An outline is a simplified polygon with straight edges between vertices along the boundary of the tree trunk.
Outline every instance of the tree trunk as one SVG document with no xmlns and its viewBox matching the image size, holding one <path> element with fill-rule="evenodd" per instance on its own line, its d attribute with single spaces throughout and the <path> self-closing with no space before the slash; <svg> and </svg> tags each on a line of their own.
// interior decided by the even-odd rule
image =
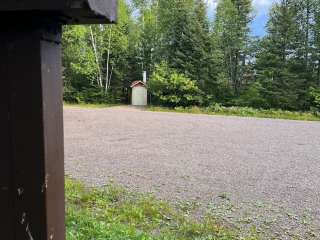
<svg viewBox="0 0 320 240">
<path fill-rule="evenodd" d="M 106 79 L 106 83 L 105 88 L 106 92 L 108 91 L 109 87 L 109 70 L 110 58 L 111 44 L 112 32 L 112 28 L 110 27 L 109 37 L 108 42 L 107 60 L 107 64 Z"/>
<path fill-rule="evenodd" d="M 111 81 L 113 73 L 114 66 L 112 66 L 109 79 L 108 80 L 108 90 L 111 86 Z"/>
<path fill-rule="evenodd" d="M 306 13 L 306 27 L 305 32 L 306 30 L 305 41 L 305 62 L 306 70 L 308 70 L 309 66 L 309 40 L 310 22 L 310 17 L 311 13 L 310 4 L 310 0 L 307 0 Z"/>
<path fill-rule="evenodd" d="M 103 86 L 102 79 L 102 73 L 101 71 L 99 58 L 98 53 L 96 41 L 94 37 L 93 30 L 92 32 L 92 28 L 90 25 L 90 29 L 91 41 L 95 57 L 95 60 L 97 65 L 98 73 L 98 77 L 97 81 L 100 88 L 104 87 Z"/>
<path fill-rule="evenodd" d="M 234 87 L 235 95 L 238 96 L 240 92 L 240 81 L 239 76 L 240 78 L 239 73 L 239 51 L 237 50 L 235 54 L 234 67 Z"/>
</svg>

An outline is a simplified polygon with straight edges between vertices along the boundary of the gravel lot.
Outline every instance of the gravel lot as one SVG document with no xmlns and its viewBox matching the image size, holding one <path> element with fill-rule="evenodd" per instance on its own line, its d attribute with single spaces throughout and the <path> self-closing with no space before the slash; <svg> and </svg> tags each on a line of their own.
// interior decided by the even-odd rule
<svg viewBox="0 0 320 240">
<path fill-rule="evenodd" d="M 242 217 L 244 224 L 254 223 L 257 216 L 265 218 L 266 225 L 276 217 L 276 223 L 285 222 L 275 232 L 281 231 L 285 233 L 295 228 L 298 234 L 304 234 L 301 239 L 318 236 L 320 223 L 320 122 L 310 122 L 199 115 L 148 112 L 126 107 L 119 107 L 103 109 L 90 109 L 67 107 L 65 111 L 65 139 L 66 173 L 91 185 L 100 186 L 112 181 L 140 191 L 153 192 L 160 197 L 176 201 L 196 201 L 209 205 L 216 211 L 229 218 Z M 231 201 L 235 210 L 229 211 L 228 205 Z"/>
</svg>

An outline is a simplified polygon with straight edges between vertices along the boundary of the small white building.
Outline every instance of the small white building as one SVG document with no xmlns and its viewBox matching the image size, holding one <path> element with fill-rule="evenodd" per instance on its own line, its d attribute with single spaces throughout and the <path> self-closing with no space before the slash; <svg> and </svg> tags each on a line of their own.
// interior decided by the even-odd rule
<svg viewBox="0 0 320 240">
<path fill-rule="evenodd" d="M 147 106 L 148 104 L 148 92 L 146 83 L 142 81 L 136 81 L 131 84 L 132 94 L 132 101 L 131 101 L 133 106 Z"/>
</svg>

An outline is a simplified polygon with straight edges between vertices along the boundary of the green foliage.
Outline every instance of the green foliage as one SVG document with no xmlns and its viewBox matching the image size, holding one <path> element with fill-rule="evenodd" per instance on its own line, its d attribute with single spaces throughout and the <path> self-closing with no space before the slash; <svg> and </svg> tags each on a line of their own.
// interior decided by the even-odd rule
<svg viewBox="0 0 320 240">
<path fill-rule="evenodd" d="M 222 0 L 218 1 L 216 18 L 214 22 L 213 39 L 215 44 L 214 48 L 216 48 L 215 52 L 220 52 L 221 58 L 219 59 L 221 68 L 217 69 L 220 73 L 223 73 L 227 76 L 235 95 L 239 96 L 245 77 L 246 66 L 245 62 L 249 59 L 249 48 L 250 40 L 249 35 L 250 31 L 249 26 L 252 20 L 252 0 Z"/>
<path fill-rule="evenodd" d="M 320 88 L 317 88 L 311 87 L 309 91 L 310 101 L 311 99 L 311 105 L 314 110 L 320 112 Z"/>
<path fill-rule="evenodd" d="M 185 1 L 172 1 L 171 6 L 171 11 L 167 15 L 171 14 L 171 22 L 166 26 L 164 42 L 166 49 L 166 57 L 168 65 L 173 68 L 179 73 L 183 74 L 189 78 L 195 80 L 202 89 L 205 89 L 207 83 L 210 79 L 210 66 L 212 57 L 211 52 L 210 39 L 209 22 L 206 15 L 206 6 L 204 0 L 199 0 L 195 1 L 191 0 Z"/>
<path fill-rule="evenodd" d="M 66 185 L 67 211 L 67 240 L 86 240 L 90 239 L 99 240 L 123 240 L 125 239 L 136 240 L 228 240 L 239 239 L 239 234 L 236 229 L 229 228 L 217 222 L 213 216 L 206 216 L 199 220 L 193 219 L 189 214 L 189 210 L 184 211 L 171 205 L 167 202 L 159 200 L 150 195 L 131 193 L 124 189 L 113 185 L 109 185 L 102 189 L 87 189 L 80 183 L 67 178 Z M 251 235 L 241 238 L 244 240 L 258 240 L 257 234 Z"/>
<path fill-rule="evenodd" d="M 106 92 L 96 87 L 87 88 L 80 91 L 77 90 L 73 88 L 67 88 L 65 87 L 64 97 L 64 101 L 68 103 L 79 104 L 115 104 L 123 101 L 121 100 L 123 99 L 119 99 L 120 94 L 114 94 L 114 92 L 112 91 Z"/>
<path fill-rule="evenodd" d="M 84 88 L 89 87 L 95 80 L 97 76 L 96 69 L 96 63 L 95 63 L 93 51 L 87 41 L 88 35 L 86 27 L 82 26 L 74 26 L 70 27 L 65 27 L 63 37 L 63 55 L 64 77 L 64 85 L 70 88 L 74 88 L 80 91 Z"/>
<path fill-rule="evenodd" d="M 65 101 L 76 102 L 86 102 L 90 103 L 95 101 L 100 102 L 116 101 L 121 102 L 126 98 L 125 93 L 130 81 L 127 80 L 129 71 L 129 55 L 129 27 L 132 23 L 132 17 L 125 1 L 119 0 L 119 24 L 115 25 L 72 26 L 68 26 L 64 28 L 63 39 L 63 54 Z"/>
<path fill-rule="evenodd" d="M 129 87 L 134 80 L 141 80 L 143 70 L 150 76 L 164 78 L 167 82 L 157 86 L 156 100 L 160 103 L 169 106 L 210 105 L 213 101 L 228 106 L 237 106 L 261 108 L 271 108 L 295 111 L 307 111 L 316 108 L 308 89 L 320 86 L 320 0 L 283 0 L 274 2 L 270 10 L 266 36 L 259 38 L 250 35 L 250 26 L 254 16 L 252 0 L 218 0 L 215 17 L 211 23 L 207 13 L 208 8 L 205 0 L 120 0 L 118 25 L 70 26 L 64 28 L 63 43 L 63 54 L 65 101 L 72 102 L 117 102 L 128 103 Z M 167 88 L 174 81 L 178 88 L 182 85 L 188 86 L 186 79 L 193 80 L 185 95 L 180 89 Z M 160 76 L 157 72 L 162 62 L 166 62 L 172 73 Z"/>
<path fill-rule="evenodd" d="M 270 107 L 265 97 L 263 94 L 265 91 L 261 83 L 257 82 L 252 84 L 242 93 L 242 94 L 239 98 L 234 101 L 235 105 L 244 106 L 242 107 L 248 106 L 246 107 L 261 108 L 266 108 Z"/>
<path fill-rule="evenodd" d="M 257 62 L 256 66 L 257 72 L 257 78 L 264 88 L 264 96 L 270 107 L 292 110 L 308 110 L 308 88 L 317 84 L 318 80 L 319 69 L 318 54 L 313 50 L 317 49 L 317 38 L 313 38 L 316 19 L 312 12 L 316 11 L 317 5 L 315 0 L 295 0 L 293 1 L 281 1 L 274 4 L 270 12 L 270 18 L 267 26 L 268 32 L 267 36 L 261 41 L 260 48 L 257 55 Z"/>
<path fill-rule="evenodd" d="M 157 66 L 152 76 L 149 84 L 150 90 L 155 98 L 159 101 L 160 104 L 171 107 L 182 106 L 201 105 L 203 99 L 202 96 L 202 91 L 198 87 L 195 81 L 191 80 L 183 74 L 177 73 L 176 70 L 169 68 L 167 64 L 164 62 Z"/>
<path fill-rule="evenodd" d="M 272 109 L 259 109 L 248 107 L 226 107 L 216 103 L 208 107 L 179 107 L 173 108 L 151 107 L 148 109 L 151 111 L 178 112 L 183 113 L 199 114 L 218 115 L 234 116 L 249 117 L 264 118 L 283 119 L 293 120 L 314 121 L 320 121 L 320 117 L 319 113 L 315 112 L 295 112 L 282 110 Z"/>
<path fill-rule="evenodd" d="M 292 63 L 294 59 L 290 59 L 295 46 L 294 46 L 297 27 L 294 17 L 296 13 L 295 5 L 287 1 L 282 1 L 281 3 L 277 3 L 273 6 L 268 24 L 268 35 L 261 42 L 261 48 L 257 58 L 258 79 L 265 90 L 265 98 L 271 107 L 294 110 L 292 109 L 299 109 L 298 104 L 299 93 L 297 92 L 300 82 L 299 83 L 300 78 L 294 73 L 294 69 L 292 69 Z"/>
</svg>

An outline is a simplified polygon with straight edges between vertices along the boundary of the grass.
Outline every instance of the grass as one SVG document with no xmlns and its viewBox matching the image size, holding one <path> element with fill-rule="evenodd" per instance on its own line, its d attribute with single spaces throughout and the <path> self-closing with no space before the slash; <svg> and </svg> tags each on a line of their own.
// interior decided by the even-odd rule
<svg viewBox="0 0 320 240">
<path fill-rule="evenodd" d="M 64 102 L 64 106 L 70 107 L 74 107 L 89 108 L 104 108 L 120 106 L 119 104 L 102 104 L 98 103 L 94 104 L 82 103 L 77 104 L 69 103 Z"/>
<path fill-rule="evenodd" d="M 195 107 L 191 107 L 187 108 L 179 107 L 173 109 L 171 108 L 158 107 L 152 106 L 147 109 L 151 111 L 170 112 L 186 113 L 197 114 L 220 115 L 232 116 L 249 117 L 263 118 L 282 119 L 292 120 L 315 121 L 320 121 L 320 112 L 315 113 L 311 112 L 297 112 L 269 109 L 271 110 L 249 108 L 247 107 L 223 107 L 217 104 L 210 107 L 205 108 Z"/>
<path fill-rule="evenodd" d="M 249 117 L 264 118 L 281 119 L 292 120 L 315 121 L 320 121 L 320 112 L 297 112 L 281 110 L 271 109 L 257 109 L 246 107 L 224 107 L 217 104 L 210 107 L 203 108 L 199 107 L 189 107 L 185 108 L 181 107 L 172 108 L 168 108 L 156 106 L 151 106 L 146 109 L 150 111 L 167 112 L 172 112 L 185 113 L 196 114 L 219 115 L 232 116 Z M 76 104 L 64 103 L 64 106 L 70 107 L 93 108 L 106 108 L 110 107 L 121 106 L 120 104 L 88 104 L 84 103 Z"/>
<path fill-rule="evenodd" d="M 205 216 L 198 220 L 191 216 L 189 208 L 174 206 L 165 201 L 159 200 L 152 195 L 133 193 L 128 191 L 123 188 L 112 185 L 99 189 L 95 188 L 89 189 L 79 182 L 67 178 L 66 183 L 67 211 L 67 239 L 70 240 L 232 240 L 236 239 L 249 240 L 256 240 L 260 238 L 254 233 L 250 233 L 246 236 L 239 236 L 238 230 L 220 223 L 214 216 L 210 215 Z"/>
</svg>

